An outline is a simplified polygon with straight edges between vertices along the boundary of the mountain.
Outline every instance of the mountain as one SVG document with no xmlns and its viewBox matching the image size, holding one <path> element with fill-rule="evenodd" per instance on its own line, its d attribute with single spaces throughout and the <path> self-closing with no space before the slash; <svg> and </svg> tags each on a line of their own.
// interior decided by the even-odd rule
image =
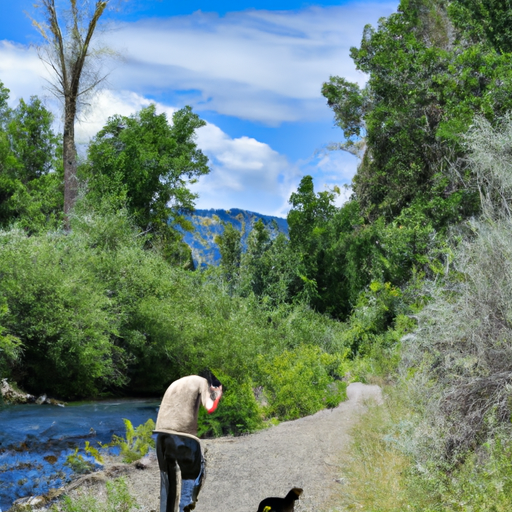
<svg viewBox="0 0 512 512">
<path fill-rule="evenodd" d="M 215 236 L 223 234 L 225 223 L 230 223 L 241 232 L 241 240 L 243 249 L 245 250 L 248 236 L 256 222 L 261 219 L 268 228 L 272 238 L 283 232 L 288 237 L 288 227 L 286 219 L 257 213 L 239 209 L 224 210 L 220 209 L 212 209 L 208 210 L 196 210 L 191 214 L 183 215 L 194 225 L 194 231 L 184 233 L 183 241 L 190 246 L 195 266 L 218 265 L 221 258 L 219 249 L 215 241 Z"/>
</svg>

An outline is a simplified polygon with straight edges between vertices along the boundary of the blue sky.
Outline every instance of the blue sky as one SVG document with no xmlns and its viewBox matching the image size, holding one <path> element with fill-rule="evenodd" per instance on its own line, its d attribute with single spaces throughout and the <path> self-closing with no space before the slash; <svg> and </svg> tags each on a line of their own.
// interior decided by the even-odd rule
<svg viewBox="0 0 512 512">
<path fill-rule="evenodd" d="M 105 29 L 98 33 L 97 42 L 115 49 L 123 58 L 106 64 L 109 71 L 108 86 L 97 93 L 77 127 L 77 141 L 84 146 L 112 114 L 130 115 L 153 102 L 170 117 L 173 111 L 188 104 L 208 123 L 198 131 L 197 143 L 210 158 L 211 173 L 192 187 L 199 195 L 197 208 L 241 208 L 272 215 L 286 216 L 289 206 L 287 200 L 305 174 L 313 175 L 317 190 L 349 184 L 357 166 L 357 160 L 344 152 L 326 152 L 325 144 L 341 140 L 342 131 L 334 126 L 332 114 L 320 92 L 322 84 L 331 75 L 340 75 L 363 84 L 366 77 L 356 70 L 349 56 L 349 47 L 359 45 L 364 24 L 376 25 L 378 19 L 396 10 L 397 1 L 346 0 L 311 2 L 296 0 L 178 0 L 111 0 L 110 4 L 117 8 L 104 14 Z M 48 72 L 39 60 L 34 45 L 40 41 L 25 12 L 34 15 L 33 0 L 1 1 L 0 36 L 0 79 L 11 91 L 11 103 L 38 94 L 59 119 L 59 106 L 44 87 Z"/>
</svg>

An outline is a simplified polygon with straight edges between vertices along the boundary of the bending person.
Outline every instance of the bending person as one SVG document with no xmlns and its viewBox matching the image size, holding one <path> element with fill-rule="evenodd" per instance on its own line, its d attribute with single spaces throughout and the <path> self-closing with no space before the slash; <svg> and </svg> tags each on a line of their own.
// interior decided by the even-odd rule
<svg viewBox="0 0 512 512">
<path fill-rule="evenodd" d="M 155 433 L 158 433 L 156 444 L 157 456 L 161 475 L 160 512 L 187 512 L 194 509 L 204 476 L 204 460 L 202 454 L 200 442 L 197 437 L 197 428 L 199 408 L 201 404 L 205 407 L 208 413 L 214 412 L 222 395 L 222 385 L 211 372 L 207 372 L 207 378 L 195 375 L 184 377 L 172 383 L 167 390 L 163 398 L 157 418 Z"/>
</svg>

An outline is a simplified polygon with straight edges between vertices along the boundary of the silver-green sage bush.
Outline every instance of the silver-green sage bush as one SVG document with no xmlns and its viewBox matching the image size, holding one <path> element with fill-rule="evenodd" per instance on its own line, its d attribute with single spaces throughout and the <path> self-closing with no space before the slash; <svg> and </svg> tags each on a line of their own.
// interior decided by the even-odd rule
<svg viewBox="0 0 512 512">
<path fill-rule="evenodd" d="M 471 453 L 478 453 L 481 447 L 507 432 L 512 433 L 512 202 L 512 118 L 508 115 L 496 129 L 484 119 L 477 119 L 465 138 L 468 154 L 466 164 L 472 169 L 482 202 L 482 215 L 469 222 L 454 248 L 451 262 L 441 284 L 430 283 L 431 302 L 418 314 L 418 330 L 403 341 L 402 371 L 418 416 L 417 423 L 400 438 L 404 446 L 415 459 L 418 469 L 426 472 L 431 465 L 446 468 L 464 460 Z"/>
</svg>

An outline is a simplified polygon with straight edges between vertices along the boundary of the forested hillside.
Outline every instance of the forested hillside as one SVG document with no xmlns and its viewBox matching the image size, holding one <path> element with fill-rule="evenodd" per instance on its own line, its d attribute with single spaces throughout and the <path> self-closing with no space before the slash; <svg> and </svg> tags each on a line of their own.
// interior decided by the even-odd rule
<svg viewBox="0 0 512 512">
<path fill-rule="evenodd" d="M 271 237 L 275 238 L 280 232 L 288 236 L 288 227 L 286 219 L 233 208 L 229 210 L 212 209 L 208 210 L 197 209 L 192 212 L 183 212 L 185 218 L 191 222 L 193 228 L 189 231 L 183 229 L 183 241 L 190 247 L 195 268 L 219 264 L 221 256 L 216 238 L 223 234 L 226 224 L 230 224 L 241 233 L 241 241 L 242 250 L 246 250 L 248 238 L 255 224 L 261 220 L 269 231 Z"/>
<path fill-rule="evenodd" d="M 74 209 L 64 217 L 62 137 L 52 132 L 52 116 L 36 97 L 10 110 L 7 90 L 0 85 L 0 373 L 29 391 L 46 392 L 65 399 L 142 393 L 160 395 L 172 379 L 210 367 L 227 386 L 220 414 L 202 419 L 202 434 L 251 432 L 269 422 L 300 417 L 339 403 L 347 383 L 356 380 L 390 385 L 388 406 L 373 415 L 359 431 L 340 504 L 364 510 L 506 511 L 512 509 L 512 220 L 510 207 L 512 198 L 512 6 L 509 0 L 402 0 L 395 13 L 364 29 L 360 46 L 350 50 L 355 66 L 369 77 L 364 88 L 335 75 L 319 86 L 340 128 L 338 148 L 361 157 L 349 201 L 336 207 L 337 188 L 316 192 L 312 176 L 304 176 L 289 200 L 288 236 L 259 219 L 243 241 L 237 222 L 225 222 L 223 232 L 211 233 L 222 257 L 219 267 L 195 265 L 182 234 L 190 229 L 195 197 L 189 187 L 193 180 L 209 172 L 207 159 L 196 143 L 195 131 L 205 123 L 188 106 L 168 118 L 151 106 L 134 115 L 113 117 L 92 141 L 77 170 L 78 194 Z"/>
</svg>

